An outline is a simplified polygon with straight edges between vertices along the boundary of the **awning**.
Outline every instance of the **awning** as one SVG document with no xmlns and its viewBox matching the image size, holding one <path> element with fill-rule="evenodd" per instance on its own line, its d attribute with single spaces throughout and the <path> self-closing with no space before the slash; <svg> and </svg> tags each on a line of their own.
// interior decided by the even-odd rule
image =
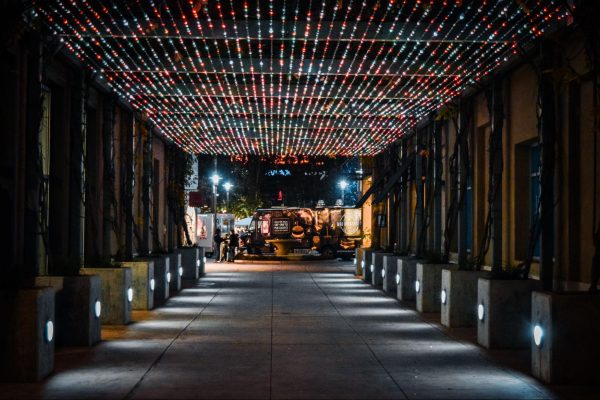
<svg viewBox="0 0 600 400">
<path fill-rule="evenodd" d="M 240 220 L 236 220 L 234 226 L 237 227 L 244 228 L 250 225 L 251 221 L 252 221 L 252 217 L 248 217 Z"/>
</svg>

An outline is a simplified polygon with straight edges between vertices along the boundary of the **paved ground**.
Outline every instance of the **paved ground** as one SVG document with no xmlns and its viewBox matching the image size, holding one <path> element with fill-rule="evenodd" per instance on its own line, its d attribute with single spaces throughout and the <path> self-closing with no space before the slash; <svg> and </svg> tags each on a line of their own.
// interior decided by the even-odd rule
<svg viewBox="0 0 600 400">
<path fill-rule="evenodd" d="M 351 264 L 339 262 L 313 264 L 271 265 L 209 264 L 206 276 L 154 311 L 134 314 L 136 322 L 128 326 L 103 329 L 103 342 L 93 348 L 58 349 L 56 372 L 41 384 L 0 384 L 0 398 L 29 397 L 64 398 L 330 398 L 400 398 L 540 399 L 555 397 L 553 393 L 528 375 L 494 362 L 495 355 L 457 337 L 429 319 L 354 278 Z"/>
</svg>

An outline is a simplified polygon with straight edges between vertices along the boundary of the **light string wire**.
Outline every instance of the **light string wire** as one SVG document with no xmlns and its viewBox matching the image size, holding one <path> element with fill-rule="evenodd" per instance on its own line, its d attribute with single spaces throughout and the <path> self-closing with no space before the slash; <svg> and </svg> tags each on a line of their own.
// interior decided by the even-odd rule
<svg viewBox="0 0 600 400">
<path fill-rule="evenodd" d="M 506 60 L 515 47 L 541 36 L 548 27 L 563 20 L 568 12 L 554 1 L 537 1 L 532 7 L 506 1 L 482 2 L 479 6 L 418 1 L 387 2 L 387 6 L 365 1 L 339 0 L 333 8 L 333 19 L 324 20 L 332 5 L 322 1 L 314 29 L 315 15 L 299 16 L 300 2 L 296 2 L 290 48 L 286 20 L 287 4 L 280 9 L 270 0 L 265 13 L 256 2 L 256 24 L 258 38 L 252 38 L 249 4 L 244 0 L 244 26 L 250 59 L 243 59 L 241 43 L 245 38 L 238 30 L 235 0 L 229 0 L 229 5 L 217 0 L 218 22 L 212 15 L 207 1 L 175 2 L 177 10 L 172 10 L 168 2 L 160 2 L 161 11 L 154 1 L 106 5 L 104 1 L 72 2 L 55 0 L 40 3 L 38 7 L 50 28 L 83 63 L 104 75 L 116 92 L 145 114 L 170 139 L 187 151 L 196 153 L 243 154 L 374 155 L 413 127 L 418 120 L 455 98 L 470 85 L 483 79 Z M 299 67 L 294 71 L 296 45 L 302 39 Z M 306 19 L 304 37 L 296 39 L 298 23 Z M 342 32 L 334 32 L 338 11 L 343 15 Z M 275 32 L 274 22 L 277 12 L 281 12 L 281 33 Z M 267 20 L 269 28 L 266 43 L 262 31 L 262 21 Z M 265 43 L 269 44 L 270 56 L 266 67 L 263 49 Z M 356 23 L 347 23 L 357 8 L 361 9 Z M 373 11 L 359 30 L 367 7 Z M 332 42 L 337 42 L 331 59 L 326 59 Z M 159 22 L 155 27 L 148 11 L 149 7 Z M 220 22 L 223 34 L 219 35 L 213 27 Z M 340 50 L 342 54 L 336 70 L 332 70 Z M 253 49 L 254 42 L 258 47 L 258 67 Z M 280 42 L 279 59 L 276 55 L 275 41 Z M 347 53 L 353 49 L 354 54 L 348 66 Z M 198 44 L 203 44 L 206 56 L 202 57 Z M 231 19 L 226 19 L 224 8 L 229 8 Z M 286 49 L 293 58 L 285 60 Z M 225 49 L 227 61 L 223 58 L 221 48 Z M 189 19 L 197 23 L 193 30 Z M 313 5 L 311 0 L 308 9 L 312 13 Z"/>
</svg>

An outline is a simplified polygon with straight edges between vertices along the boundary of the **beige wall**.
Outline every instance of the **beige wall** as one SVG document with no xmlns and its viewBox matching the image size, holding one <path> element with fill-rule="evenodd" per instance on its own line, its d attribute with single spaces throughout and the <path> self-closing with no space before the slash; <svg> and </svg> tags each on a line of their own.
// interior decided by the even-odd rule
<svg viewBox="0 0 600 400">
<path fill-rule="evenodd" d="M 590 282 L 591 261 L 594 251 L 593 243 L 594 137 L 593 87 L 590 78 L 578 79 L 575 73 L 563 72 L 564 68 L 556 68 L 554 75 L 557 95 L 557 122 L 558 128 L 556 178 L 556 206 L 555 210 L 556 232 L 555 245 L 556 279 L 563 282 L 574 282 L 573 288 L 581 288 L 580 283 Z M 525 257 L 529 240 L 530 166 L 530 146 L 538 140 L 537 102 L 538 96 L 538 77 L 530 64 L 524 64 L 503 76 L 503 89 L 505 117 L 503 128 L 502 232 L 503 236 L 502 263 L 505 267 L 518 265 Z M 477 253 L 482 237 L 488 210 L 490 117 L 486 97 L 482 92 L 472 97 L 473 117 L 470 141 L 473 187 L 473 256 Z M 446 183 L 442 193 L 442 210 L 444 227 L 451 195 L 450 157 L 453 153 L 456 134 L 453 122 L 447 119 L 442 130 L 445 137 L 443 145 L 443 176 Z M 569 57 L 571 66 L 582 77 L 586 75 L 584 55 L 577 40 L 573 39 L 560 50 L 564 64 Z M 581 104 L 571 103 L 569 86 L 580 87 L 579 97 L 574 100 Z M 534 262 L 531 272 L 531 277 L 538 277 L 539 265 Z M 492 243 L 484 263 L 490 265 L 493 247 Z M 411 185 L 411 203 L 414 210 L 414 185 Z M 414 234 L 412 240 L 414 252 Z M 374 207 L 373 216 L 377 213 Z"/>
</svg>

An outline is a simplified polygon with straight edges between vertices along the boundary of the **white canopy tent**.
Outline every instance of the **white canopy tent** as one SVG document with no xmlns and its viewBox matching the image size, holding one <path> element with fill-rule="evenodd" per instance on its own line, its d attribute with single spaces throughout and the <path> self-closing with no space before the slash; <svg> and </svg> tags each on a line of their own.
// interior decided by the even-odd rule
<svg viewBox="0 0 600 400">
<path fill-rule="evenodd" d="M 252 220 L 252 217 L 248 217 L 243 219 L 235 221 L 235 228 L 242 229 L 243 229 L 247 228 L 250 224 Z"/>
</svg>

